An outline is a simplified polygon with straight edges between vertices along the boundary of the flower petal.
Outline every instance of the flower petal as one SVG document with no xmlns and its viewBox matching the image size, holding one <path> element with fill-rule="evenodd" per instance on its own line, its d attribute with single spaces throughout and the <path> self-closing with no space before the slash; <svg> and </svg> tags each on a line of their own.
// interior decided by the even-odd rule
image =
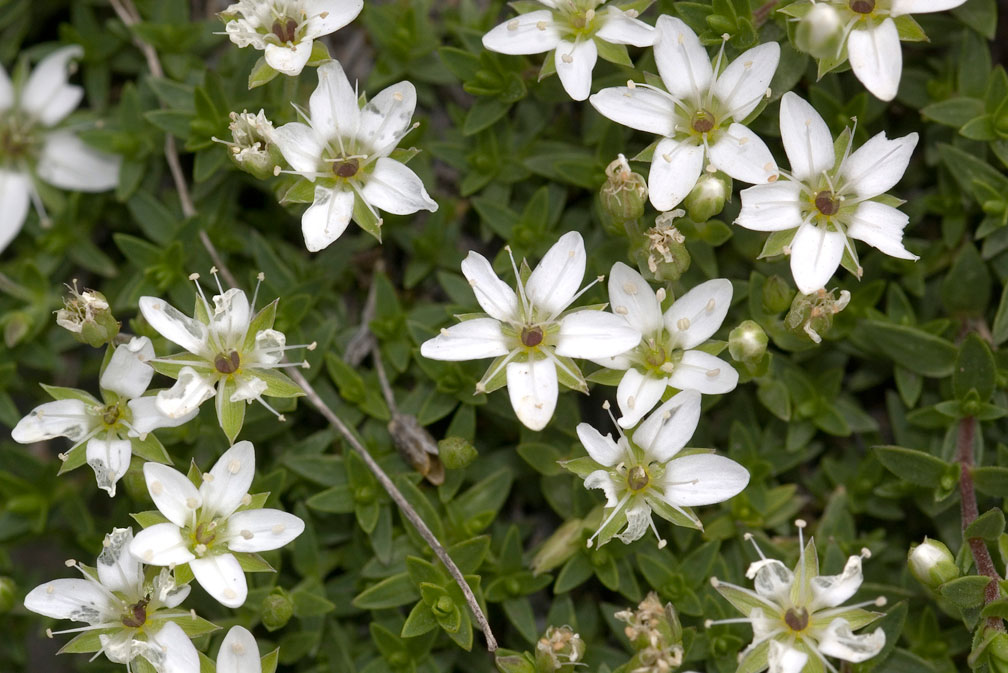
<svg viewBox="0 0 1008 673">
<path fill-rule="evenodd" d="M 598 310 L 579 310 L 565 316 L 561 321 L 555 351 L 557 355 L 578 358 L 600 358 L 623 354 L 637 345 L 641 339 L 641 333 L 620 316 Z"/>
<path fill-rule="evenodd" d="M 313 44 L 311 39 L 303 38 L 297 42 L 280 45 L 271 43 L 267 43 L 264 50 L 264 57 L 267 64 L 278 72 L 291 76 L 296 76 L 300 74 L 310 58 Z"/>
<path fill-rule="evenodd" d="M 781 99 L 780 108 L 780 131 L 793 175 L 800 181 L 808 181 L 833 167 L 836 160 L 832 136 L 824 120 L 808 102 L 792 92 L 786 92 Z"/>
<path fill-rule="evenodd" d="M 88 413 L 88 405 L 78 399 L 65 399 L 41 404 L 19 421 L 11 433 L 12 439 L 23 444 L 38 442 L 62 436 L 76 442 L 82 439 L 97 426 L 98 421 Z"/>
<path fill-rule="evenodd" d="M 380 157 L 361 191 L 361 197 L 375 208 L 397 215 L 406 215 L 422 210 L 433 212 L 438 209 L 438 205 L 428 194 L 419 176 L 404 164 L 388 157 Z"/>
<path fill-rule="evenodd" d="M 632 367 L 627 369 L 617 388 L 617 402 L 621 415 L 617 423 L 624 428 L 631 428 L 637 425 L 640 421 L 654 406 L 660 400 L 668 385 L 668 379 L 664 377 L 659 378 L 650 374 L 643 374 Z"/>
<path fill-rule="evenodd" d="M 582 101 L 588 98 L 591 91 L 592 73 L 597 60 L 598 54 L 594 40 L 589 39 L 573 43 L 563 40 L 557 46 L 554 53 L 555 68 L 565 90 L 573 100 Z"/>
<path fill-rule="evenodd" d="M 745 51 L 740 55 L 719 75 L 713 88 L 715 96 L 730 110 L 732 119 L 739 121 L 744 120 L 766 96 L 768 88 L 778 65 L 780 56 L 780 48 L 777 42 L 771 41 Z"/>
<path fill-rule="evenodd" d="M 107 588 L 113 591 L 132 594 L 136 592 L 143 585 L 144 577 L 143 567 L 139 560 L 128 551 L 133 538 L 132 528 L 114 528 L 112 532 L 105 536 L 102 550 L 97 559 L 97 569 L 99 581 Z"/>
<path fill-rule="evenodd" d="M 233 513 L 228 519 L 228 548 L 236 552 L 256 552 L 277 549 L 286 545 L 300 535 L 306 526 L 298 516 L 274 509 L 252 509 Z"/>
<path fill-rule="evenodd" d="M 461 271 L 469 283 L 481 308 L 491 317 L 504 322 L 515 320 L 518 315 L 518 300 L 514 290 L 498 277 L 487 259 L 474 251 L 470 251 L 466 258 L 461 262 Z"/>
<path fill-rule="evenodd" d="M 824 287 L 839 266 L 845 247 L 843 233 L 825 231 L 812 224 L 803 224 L 798 230 L 791 244 L 791 256 L 790 265 L 795 282 L 799 290 L 805 294 L 810 294 Z"/>
<path fill-rule="evenodd" d="M 1 64 L 0 66 L 0 111 L 5 111 L 9 109 L 13 106 L 14 98 L 14 92 L 12 83 L 8 74 Z"/>
<path fill-rule="evenodd" d="M 848 59 L 855 75 L 868 91 L 883 101 L 893 100 L 897 92 L 901 75 L 902 63 L 902 55 L 897 27 L 892 19 L 887 17 L 882 23 L 852 30 L 849 36 L 847 46 Z"/>
<path fill-rule="evenodd" d="M 609 273 L 608 288 L 611 308 L 614 314 L 620 315 L 633 327 L 646 337 L 657 333 L 663 326 L 661 309 L 654 291 L 638 271 L 621 262 L 616 262 Z"/>
<path fill-rule="evenodd" d="M 577 435 L 591 458 L 601 465 L 608 467 L 615 466 L 624 456 L 624 450 L 613 439 L 611 433 L 603 436 L 592 426 L 587 423 L 580 423 L 576 429 Z"/>
<path fill-rule="evenodd" d="M 608 470 L 596 470 L 589 474 L 584 481 L 584 487 L 588 489 L 598 489 L 602 490 L 606 498 L 605 508 L 610 508 L 615 507 L 619 501 L 616 491 L 616 486 Z"/>
<path fill-rule="evenodd" d="M 768 184 L 760 184 L 740 191 L 741 203 L 741 211 L 734 223 L 738 225 L 754 231 L 781 231 L 798 227 L 802 221 L 800 205 L 801 187 L 799 183 L 788 180 L 784 180 Z"/>
<path fill-rule="evenodd" d="M 506 355 L 510 350 L 501 329 L 500 322 L 492 318 L 474 318 L 441 330 L 439 335 L 421 344 L 421 355 L 431 359 L 447 361 L 461 361 Z"/>
<path fill-rule="evenodd" d="M 248 630 L 241 626 L 233 626 L 227 633 L 220 646 L 216 661 L 216 673 L 262 673 L 262 666 L 257 643 L 253 635 Z"/>
<path fill-rule="evenodd" d="M 703 145 L 695 144 L 692 140 L 680 141 L 670 138 L 665 138 L 659 142 L 655 149 L 648 178 L 648 185 L 650 201 L 655 208 L 662 211 L 671 210 L 686 197 L 695 185 L 702 171 L 705 152 Z"/>
<path fill-rule="evenodd" d="M 98 487 L 107 491 L 110 497 L 114 497 L 116 492 L 116 484 L 125 474 L 129 468 L 132 451 L 132 441 L 118 439 L 110 440 L 100 439 L 96 437 L 88 441 L 86 448 L 86 462 L 94 470 Z"/>
<path fill-rule="evenodd" d="M 692 349 L 710 339 L 723 323 L 732 299 L 733 289 L 730 281 L 722 278 L 709 280 L 696 286 L 676 300 L 663 315 L 664 324 L 676 347 L 683 349 Z"/>
<path fill-rule="evenodd" d="M 862 198 L 871 198 L 887 192 L 902 178 L 918 140 L 918 136 L 916 132 L 891 140 L 887 138 L 885 132 L 881 132 L 870 139 L 847 158 L 840 167 L 840 172 L 844 179 L 844 193 L 852 192 Z"/>
<path fill-rule="evenodd" d="M 191 418 L 191 414 L 198 409 L 201 404 L 215 395 L 215 391 L 210 374 L 201 374 L 191 367 L 185 366 L 179 370 L 176 382 L 170 389 L 158 391 L 155 399 L 158 411 L 172 419 Z"/>
<path fill-rule="evenodd" d="M 40 61 L 31 73 L 21 92 L 20 99 L 20 107 L 28 112 L 45 126 L 52 126 L 66 117 L 79 105 L 84 93 L 82 88 L 68 83 L 69 65 L 71 60 L 79 58 L 83 55 L 83 48 L 78 45 L 71 45 L 54 51 Z"/>
<path fill-rule="evenodd" d="M 157 673 L 197 673 L 201 668 L 199 655 L 192 642 L 179 625 L 171 621 L 165 621 L 158 630 L 148 632 L 148 641 L 153 647 L 141 654 L 154 666 Z M 225 673 L 222 669 L 220 673 Z"/>
<path fill-rule="evenodd" d="M 658 19 L 656 26 L 658 36 L 654 44 L 654 57 L 663 82 L 670 93 L 677 98 L 687 98 L 697 101 L 701 100 L 701 96 L 710 86 L 714 75 L 709 56 L 694 32 L 682 20 L 663 14 Z"/>
<path fill-rule="evenodd" d="M 303 174 L 313 181 L 320 164 L 324 141 L 316 130 L 302 123 L 292 122 L 274 129 L 274 139 L 278 149 L 294 171 Z"/>
<path fill-rule="evenodd" d="M 367 102 L 361 111 L 357 138 L 379 154 L 387 154 L 407 132 L 410 127 L 416 104 L 416 91 L 414 85 L 407 81 L 401 81 L 384 89 L 373 98 Z"/>
<path fill-rule="evenodd" d="M 108 592 L 95 582 L 83 579 L 56 579 L 36 587 L 25 596 L 24 605 L 28 610 L 55 619 L 68 619 L 96 625 L 116 618 L 117 606 L 111 603 Z"/>
<path fill-rule="evenodd" d="M 507 386 L 511 403 L 518 419 L 527 427 L 533 430 L 542 430 L 551 418 L 555 409 L 558 391 L 558 380 L 554 363 L 548 359 L 540 359 L 521 362 L 509 362 L 506 367 Z"/>
<path fill-rule="evenodd" d="M 729 363 L 715 356 L 700 350 L 690 350 L 683 353 L 682 358 L 667 381 L 669 386 L 683 390 L 694 390 L 702 394 L 722 394 L 733 390 L 737 385 L 739 376 L 737 370 Z"/>
<path fill-rule="evenodd" d="M 641 538 L 652 524 L 652 511 L 650 507 L 643 498 L 639 498 L 636 502 L 626 509 L 627 527 L 620 533 L 615 536 L 627 545 Z"/>
<path fill-rule="evenodd" d="M 966 0 L 893 0 L 890 12 L 890 16 L 896 16 L 913 13 L 922 13 L 937 12 L 958 7 L 964 4 Z"/>
<path fill-rule="evenodd" d="M 810 579 L 810 584 L 813 598 L 808 609 L 813 612 L 824 608 L 836 607 L 845 602 L 855 594 L 863 582 L 862 567 L 862 557 L 857 555 L 851 555 L 847 561 L 841 574 L 817 576 Z"/>
<path fill-rule="evenodd" d="M 603 23 L 595 34 L 596 38 L 615 44 L 625 44 L 642 47 L 652 46 L 658 35 L 657 31 L 651 26 L 638 19 L 633 18 L 624 11 L 614 6 L 607 6 L 598 17 Z"/>
<path fill-rule="evenodd" d="M 632 437 L 634 442 L 643 449 L 652 459 L 663 463 L 669 460 L 684 447 L 694 433 L 699 421 L 701 402 L 701 395 L 694 391 L 682 391 L 671 398 L 652 412 L 648 418 L 638 426 Z"/>
<path fill-rule="evenodd" d="M 305 0 L 303 5 L 308 16 L 309 32 L 313 38 L 332 33 L 347 25 L 359 15 L 363 7 L 363 0 Z"/>
<path fill-rule="evenodd" d="M 790 591 L 795 578 L 791 570 L 775 559 L 761 559 L 750 564 L 746 572 L 746 577 L 754 580 L 754 589 L 758 595 L 780 605 L 790 604 Z"/>
<path fill-rule="evenodd" d="M 251 318 L 251 309 L 247 296 L 242 289 L 232 288 L 222 294 L 214 296 L 212 300 L 214 307 L 209 327 L 212 334 L 216 337 L 215 341 L 223 348 L 240 348 L 244 342 Z"/>
<path fill-rule="evenodd" d="M 5 204 L 0 211 L 0 252 L 2 252 L 21 230 L 29 208 L 31 184 L 28 174 L 0 169 L 0 203 Z"/>
<path fill-rule="evenodd" d="M 541 53 L 554 49 L 560 43 L 560 36 L 553 19 L 552 11 L 544 9 L 523 14 L 498 25 L 483 36 L 482 43 L 486 49 L 499 53 L 517 55 Z"/>
<path fill-rule="evenodd" d="M 920 259 L 905 248 L 902 242 L 903 232 L 909 220 L 909 216 L 893 207 L 873 201 L 864 201 L 857 207 L 848 224 L 847 231 L 848 236 L 865 242 L 890 256 L 902 259 L 915 260 Z"/>
<path fill-rule="evenodd" d="M 530 275 L 525 286 L 526 294 L 533 308 L 552 316 L 559 314 L 571 303 L 582 282 L 586 266 L 586 255 L 583 238 L 576 230 L 563 235 L 548 251 Z"/>
<path fill-rule="evenodd" d="M 173 418 L 163 413 L 158 407 L 157 396 L 153 395 L 138 398 L 131 400 L 127 403 L 133 417 L 131 424 L 130 436 L 137 437 L 144 437 L 153 430 L 166 427 L 177 427 L 193 419 L 198 413 L 198 407 L 193 409 L 188 413 Z"/>
<path fill-rule="evenodd" d="M 314 194 L 314 202 L 302 215 L 302 232 L 308 252 L 317 252 L 327 247 L 342 235 L 352 218 L 355 196 L 354 191 L 332 188 L 317 184 Z"/>
<path fill-rule="evenodd" d="M 819 637 L 819 649 L 822 654 L 835 657 L 855 663 L 863 662 L 877 655 L 885 645 L 885 634 L 882 629 L 878 627 L 873 633 L 857 635 L 853 634 L 850 624 L 842 618 L 837 618 L 830 623 Z"/>
<path fill-rule="evenodd" d="M 155 357 L 153 345 L 148 337 L 133 337 L 128 343 L 117 346 L 107 366 L 100 379 L 100 387 L 105 390 L 110 390 L 127 399 L 138 398 L 143 394 L 154 375 L 154 369 L 146 362 Z"/>
<path fill-rule="evenodd" d="M 194 560 L 195 556 L 191 553 L 182 537 L 180 528 L 172 523 L 159 523 L 148 527 L 136 534 L 129 548 L 131 553 L 143 562 L 149 565 L 167 566 L 184 564 Z"/>
<path fill-rule="evenodd" d="M 712 454 L 695 454 L 675 458 L 666 465 L 664 493 L 666 502 L 675 506 L 701 506 L 725 501 L 741 492 L 749 482 L 749 472 L 736 462 L 726 457 Z"/>
<path fill-rule="evenodd" d="M 220 456 L 209 473 L 205 473 L 199 491 L 202 496 L 203 508 L 216 516 L 227 517 L 237 509 L 248 492 L 255 474 L 255 454 L 253 446 L 249 441 L 242 441 L 237 443 Z"/>
<path fill-rule="evenodd" d="M 714 166 L 734 179 L 753 184 L 763 184 L 775 182 L 779 174 L 779 170 L 769 149 L 759 136 L 742 124 L 732 123 L 727 131 L 719 140 L 709 147 L 709 159 Z"/>
<path fill-rule="evenodd" d="M 247 585 L 244 573 L 237 559 L 230 552 L 206 557 L 190 561 L 189 566 L 196 580 L 208 594 L 226 607 L 235 608 L 240 607 L 245 601 L 247 597 Z"/>
<path fill-rule="evenodd" d="M 143 465 L 143 471 L 147 488 L 156 507 L 166 518 L 178 527 L 183 527 L 192 523 L 192 514 L 204 504 L 202 494 L 187 477 L 173 468 L 159 463 L 148 462 Z"/>
<path fill-rule="evenodd" d="M 140 298 L 139 303 L 140 310 L 146 320 L 158 333 L 191 353 L 209 358 L 213 356 L 207 345 L 209 334 L 206 324 L 187 316 L 160 298 L 146 296 Z"/>
<path fill-rule="evenodd" d="M 640 87 L 609 87 L 601 90 L 589 97 L 589 102 L 599 113 L 613 121 L 631 128 L 663 136 L 671 136 L 675 129 L 675 104 L 666 93 Z"/>
<path fill-rule="evenodd" d="M 119 182 L 120 157 L 95 150 L 71 132 L 60 131 L 47 134 L 41 149 L 36 170 L 39 177 L 47 183 L 63 189 L 87 192 L 99 192 L 114 188 Z"/>
<path fill-rule="evenodd" d="M 801 673 L 805 666 L 808 660 L 808 654 L 792 647 L 783 644 L 775 640 L 770 640 L 768 654 L 768 673 Z"/>
</svg>

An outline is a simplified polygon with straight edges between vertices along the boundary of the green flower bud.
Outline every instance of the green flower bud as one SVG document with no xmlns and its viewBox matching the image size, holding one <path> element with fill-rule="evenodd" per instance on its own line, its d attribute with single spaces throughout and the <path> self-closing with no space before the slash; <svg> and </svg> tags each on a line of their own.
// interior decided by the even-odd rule
<svg viewBox="0 0 1008 673">
<path fill-rule="evenodd" d="M 5 576 L 0 578 L 0 613 L 7 613 L 16 605 L 17 589 L 16 584 L 12 578 Z"/>
<path fill-rule="evenodd" d="M 722 211 L 726 201 L 730 195 L 732 186 L 730 178 L 721 173 L 703 173 L 684 201 L 686 211 L 691 219 L 698 223 L 707 221 Z"/>
<path fill-rule="evenodd" d="M 821 289 L 809 295 L 797 294 L 785 319 L 786 324 L 795 334 L 808 336 L 814 343 L 821 343 L 821 333 L 825 333 L 831 328 L 834 316 L 846 307 L 850 299 L 850 293 L 845 290 L 841 290 L 839 298 L 834 298 L 834 291 L 828 291 Z"/>
<path fill-rule="evenodd" d="M 529 656 L 524 653 L 519 653 L 511 650 L 499 649 L 495 655 L 495 663 L 500 673 L 537 673 L 536 667 Z"/>
<path fill-rule="evenodd" d="M 245 111 L 241 113 L 231 112 L 229 128 L 234 142 L 218 141 L 228 145 L 230 157 L 237 167 L 260 179 L 264 179 L 278 174 L 283 164 L 283 158 L 275 143 L 274 127 L 264 114 L 262 109 L 257 115 Z"/>
<path fill-rule="evenodd" d="M 585 651 L 585 644 L 578 634 L 574 632 L 569 626 L 557 627 L 550 626 L 545 634 L 536 644 L 536 673 L 552 673 L 556 671 L 574 671 L 576 663 L 580 661 Z"/>
<path fill-rule="evenodd" d="M 275 587 L 265 598 L 260 609 L 262 624 L 271 632 L 284 627 L 293 616 L 294 604 L 289 594 L 283 588 Z"/>
<path fill-rule="evenodd" d="M 610 163 L 606 170 L 607 180 L 600 190 L 600 199 L 605 212 L 611 216 L 614 221 L 618 223 L 639 218 L 643 215 L 648 196 L 647 184 L 645 178 L 641 175 L 632 171 L 624 155 L 620 154 L 617 159 Z"/>
<path fill-rule="evenodd" d="M 940 585 L 960 576 L 960 571 L 951 552 L 942 542 L 925 537 L 923 543 L 911 547 L 908 556 L 908 563 L 911 573 L 923 584 L 933 589 L 937 589 Z"/>
<path fill-rule="evenodd" d="M 448 437 L 438 442 L 438 450 L 440 459 L 445 468 L 452 469 L 460 469 L 465 467 L 477 457 L 478 453 L 474 446 L 470 442 L 463 438 L 459 437 Z"/>
<path fill-rule="evenodd" d="M 771 275 L 764 283 L 762 294 L 762 303 L 765 310 L 769 313 L 776 314 L 786 310 L 790 306 L 795 294 L 794 290 L 785 279 L 777 275 Z"/>
<path fill-rule="evenodd" d="M 741 362 L 754 363 L 761 359 L 766 352 L 768 338 L 762 327 L 753 320 L 745 320 L 729 333 L 729 351 L 733 359 Z"/>
<path fill-rule="evenodd" d="M 119 332 L 120 324 L 112 314 L 107 301 L 103 294 L 92 290 L 78 291 L 76 285 L 69 287 L 70 295 L 64 298 L 64 308 L 56 311 L 56 323 L 74 334 L 77 340 L 96 348 L 111 343 Z"/>
<path fill-rule="evenodd" d="M 675 219 L 684 215 L 684 210 L 678 209 L 660 214 L 656 219 L 655 226 L 645 232 L 643 240 L 645 247 L 634 250 L 632 256 L 645 277 L 658 281 L 672 281 L 677 279 L 690 267 L 691 257 L 685 245 L 685 237 L 672 223 Z"/>
<path fill-rule="evenodd" d="M 1008 673 L 1008 634 L 1002 632 L 992 636 L 986 648 L 987 660 L 992 673 Z"/>
<path fill-rule="evenodd" d="M 585 525 L 583 519 L 573 519 L 566 522 L 551 535 L 533 557 L 531 563 L 531 568 L 534 574 L 538 575 L 549 571 L 561 565 L 571 558 L 576 552 L 584 548 L 585 540 Z"/>
<path fill-rule="evenodd" d="M 795 34 L 795 44 L 798 49 L 819 59 L 824 58 L 836 57 L 839 48 L 844 35 L 844 25 L 837 11 L 830 5 L 826 3 L 817 3 L 799 20 Z"/>
</svg>

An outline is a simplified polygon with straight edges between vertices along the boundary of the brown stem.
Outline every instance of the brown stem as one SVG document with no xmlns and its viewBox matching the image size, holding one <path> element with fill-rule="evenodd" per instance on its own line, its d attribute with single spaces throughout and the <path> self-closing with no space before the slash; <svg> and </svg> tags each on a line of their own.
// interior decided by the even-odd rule
<svg viewBox="0 0 1008 673">
<path fill-rule="evenodd" d="M 754 27 L 758 28 L 767 20 L 779 1 L 780 0 L 769 0 L 755 10 L 753 12 Z"/>
</svg>

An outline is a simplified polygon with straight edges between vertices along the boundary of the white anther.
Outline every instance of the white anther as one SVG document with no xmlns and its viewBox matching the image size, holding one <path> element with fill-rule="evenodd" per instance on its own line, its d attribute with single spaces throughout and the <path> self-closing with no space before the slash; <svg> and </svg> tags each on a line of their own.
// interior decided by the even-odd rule
<svg viewBox="0 0 1008 673">
<path fill-rule="evenodd" d="M 677 321 L 676 326 L 679 331 L 684 331 L 688 330 L 691 324 L 690 320 L 684 316 Z"/>
</svg>

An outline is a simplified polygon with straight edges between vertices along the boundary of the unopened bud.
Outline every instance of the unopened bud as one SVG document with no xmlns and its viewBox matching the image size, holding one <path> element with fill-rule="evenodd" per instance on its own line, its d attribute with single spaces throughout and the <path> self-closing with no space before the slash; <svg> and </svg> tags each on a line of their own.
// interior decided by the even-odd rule
<svg viewBox="0 0 1008 673">
<path fill-rule="evenodd" d="M 784 278 L 778 275 L 773 275 L 765 280 L 762 292 L 762 303 L 764 308 L 768 313 L 776 314 L 788 309 L 795 295 L 795 291 Z"/>
<path fill-rule="evenodd" d="M 726 201 L 731 193 L 731 178 L 720 173 L 703 173 L 693 188 L 687 196 L 684 202 L 685 209 L 691 219 L 699 223 L 705 222 L 722 211 Z"/>
<path fill-rule="evenodd" d="M 844 25 L 837 11 L 830 4 L 821 2 L 813 5 L 809 11 L 799 20 L 795 33 L 795 45 L 799 50 L 809 54 L 816 58 L 836 58 L 844 35 Z"/>
<path fill-rule="evenodd" d="M 233 142 L 219 141 L 228 146 L 230 159 L 241 169 L 260 179 L 265 179 L 276 174 L 275 170 L 283 165 L 283 160 L 275 141 L 275 131 L 273 125 L 266 117 L 262 109 L 256 115 L 245 111 L 241 113 L 232 112 L 229 128 L 232 134 Z"/>
<path fill-rule="evenodd" d="M 607 181 L 600 190 L 600 199 L 605 212 L 611 216 L 615 223 L 622 223 L 629 220 L 635 220 L 643 215 L 648 196 L 647 182 L 643 176 L 632 171 L 624 155 L 620 154 L 617 159 L 611 162 L 606 170 Z"/>
<path fill-rule="evenodd" d="M 556 671 L 574 671 L 576 665 L 584 655 L 585 647 L 584 641 L 569 626 L 555 627 L 551 626 L 537 643 L 535 657 L 537 673 L 552 673 Z"/>
<path fill-rule="evenodd" d="M 537 673 L 536 666 L 528 654 L 515 652 L 516 651 L 500 649 L 495 654 L 495 663 L 500 673 Z"/>
<path fill-rule="evenodd" d="M 478 453 L 474 446 L 464 438 L 458 437 L 448 437 L 438 442 L 438 448 L 441 461 L 447 469 L 460 469 L 465 467 L 475 459 Z"/>
<path fill-rule="evenodd" d="M 583 519 L 572 519 L 560 526 L 545 542 L 532 558 L 531 563 L 531 569 L 534 575 L 539 575 L 560 566 L 572 557 L 575 553 L 584 548 L 585 542 L 585 527 Z"/>
<path fill-rule="evenodd" d="M 832 326 L 834 316 L 843 310 L 850 301 L 850 293 L 842 289 L 838 298 L 834 297 L 834 291 L 828 291 L 821 289 L 809 295 L 797 294 L 785 319 L 786 325 L 797 335 L 805 335 L 816 343 L 821 343 L 821 334 L 826 333 Z"/>
<path fill-rule="evenodd" d="M 271 632 L 284 627 L 293 616 L 294 604 L 289 594 L 283 588 L 275 587 L 264 599 L 260 610 L 262 624 Z"/>
<path fill-rule="evenodd" d="M 658 281 L 672 281 L 677 279 L 690 267 L 691 257 L 685 245 L 685 237 L 671 222 L 684 215 L 684 210 L 678 209 L 660 214 L 656 219 L 655 226 L 646 231 L 643 238 L 644 247 L 633 250 L 633 257 L 645 276 Z"/>
<path fill-rule="evenodd" d="M 739 362 L 754 363 L 761 359 L 766 352 L 768 338 L 762 327 L 753 320 L 745 320 L 730 332 L 728 347 L 732 358 Z"/>
<path fill-rule="evenodd" d="M 915 578 L 928 587 L 936 589 L 941 585 L 960 576 L 960 571 L 951 552 L 942 542 L 925 537 L 923 543 L 912 546 L 908 554 L 908 566 Z"/>
<path fill-rule="evenodd" d="M 15 606 L 17 594 L 17 587 L 15 581 L 10 577 L 5 576 L 0 578 L 0 614 L 9 612 Z"/>
<path fill-rule="evenodd" d="M 67 287 L 71 292 L 64 300 L 64 308 L 56 311 L 56 323 L 69 331 L 80 341 L 96 348 L 111 343 L 119 332 L 120 323 L 116 321 L 103 294 L 93 290 L 78 291 L 76 284 Z"/>
</svg>

